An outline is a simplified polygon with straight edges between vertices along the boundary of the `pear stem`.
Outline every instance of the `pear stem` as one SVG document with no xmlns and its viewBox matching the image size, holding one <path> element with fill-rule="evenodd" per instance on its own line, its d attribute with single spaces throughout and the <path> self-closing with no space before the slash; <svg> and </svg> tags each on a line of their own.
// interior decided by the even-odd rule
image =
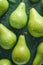
<svg viewBox="0 0 43 65">
<path fill-rule="evenodd" d="M 29 33 L 26 32 L 22 32 L 22 35 L 27 35 Z"/>
</svg>

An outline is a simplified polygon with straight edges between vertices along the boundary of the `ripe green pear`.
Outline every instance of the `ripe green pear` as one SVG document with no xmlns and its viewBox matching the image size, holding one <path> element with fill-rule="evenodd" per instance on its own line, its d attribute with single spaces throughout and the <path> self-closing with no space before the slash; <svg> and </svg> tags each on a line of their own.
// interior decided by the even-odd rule
<svg viewBox="0 0 43 65">
<path fill-rule="evenodd" d="M 1 59 L 0 61 L 0 65 L 12 65 L 11 61 L 7 59 Z"/>
<path fill-rule="evenodd" d="M 43 9 L 43 0 L 41 0 L 41 6 Z"/>
<path fill-rule="evenodd" d="M 24 27 L 26 25 L 27 21 L 27 15 L 25 9 L 25 3 L 23 2 L 21 2 L 17 8 L 16 9 L 16 10 L 11 13 L 10 18 L 10 24 L 13 28 L 20 29 Z"/>
<path fill-rule="evenodd" d="M 43 17 L 36 11 L 37 10 L 33 8 L 31 9 L 30 10 L 30 16 L 28 24 L 28 30 L 32 36 L 36 37 L 40 37 L 43 36 Z"/>
<path fill-rule="evenodd" d="M 40 0 L 30 0 L 34 3 L 35 3 L 39 1 Z"/>
<path fill-rule="evenodd" d="M 18 65 L 26 64 L 29 60 L 30 58 L 30 51 L 28 47 L 27 48 L 26 43 L 24 35 L 20 35 L 19 39 L 18 40 L 17 44 L 14 49 L 12 53 L 12 58 L 13 62 L 17 64 Z"/>
<path fill-rule="evenodd" d="M 8 10 L 9 4 L 7 0 L 0 0 L 0 17 Z"/>
<path fill-rule="evenodd" d="M 33 62 L 33 65 L 42 65 L 43 63 L 43 42 L 41 43 L 40 43 L 37 49 L 37 53 L 35 58 Z"/>
<path fill-rule="evenodd" d="M 12 48 L 14 45 L 16 41 L 16 36 L 13 32 L 8 29 L 2 24 L 0 24 L 0 33 L 1 33 L 0 37 L 1 43 L 1 47 L 7 50 Z"/>
</svg>

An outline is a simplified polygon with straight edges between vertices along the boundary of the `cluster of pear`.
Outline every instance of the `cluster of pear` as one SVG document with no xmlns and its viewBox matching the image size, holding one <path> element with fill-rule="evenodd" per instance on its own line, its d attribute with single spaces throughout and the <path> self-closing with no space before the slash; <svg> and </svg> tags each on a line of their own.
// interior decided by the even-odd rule
<svg viewBox="0 0 43 65">
<path fill-rule="evenodd" d="M 30 52 L 27 46 L 26 45 L 25 39 L 23 35 L 20 36 L 17 44 L 14 49 L 12 53 L 12 59 L 14 63 L 16 63 L 17 65 L 23 65 L 26 64 L 29 61 L 30 58 Z M 42 65 L 43 64 L 43 42 L 40 43 L 37 49 L 37 53 L 35 58 L 33 62 L 33 65 Z M 12 63 L 8 59 L 2 59 L 0 60 L 0 65 L 12 65 Z M 21 40 L 21 39 L 23 39 Z M 23 40 L 23 41 L 22 41 Z M 21 42 L 21 43 L 20 42 Z"/>
<path fill-rule="evenodd" d="M 9 8 L 9 4 L 7 0 L 0 0 L 0 18 L 8 9 Z M 34 3 L 38 2 L 39 0 L 29 0 Z M 43 0 L 41 0 L 41 6 L 43 10 Z M 15 14 L 16 15 L 17 13 L 15 14 L 16 11 L 12 13 L 12 15 Z M 8 0 L 12 2 L 12 1 L 14 2 L 15 0 Z M 24 16 L 26 17 L 25 11 L 24 14 L 25 14 Z M 23 12 L 19 14 L 22 14 L 22 16 L 24 15 L 22 14 Z M 23 6 L 21 6 L 21 8 L 24 6 L 25 7 L 24 5 Z M 22 21 L 20 17 L 20 21 Z M 26 18 L 25 21 L 28 19 Z M 17 9 L 18 10 L 20 6 Z M 11 17 L 13 18 L 12 16 Z M 17 16 L 18 17 L 18 15 Z M 25 23 L 26 24 L 26 22 Z M 25 9 L 24 9 L 25 10 Z M 19 13 L 19 12 L 18 13 Z M 23 17 L 24 18 L 24 17 Z M 19 21 L 19 20 L 18 20 Z M 16 23 L 15 23 L 16 24 Z M 24 26 L 24 25 L 23 25 Z M 13 27 L 14 27 L 14 26 Z"/>
<path fill-rule="evenodd" d="M 36 8 L 31 8 L 30 11 L 30 15 L 28 25 L 28 30 L 32 36 L 37 37 L 43 36 L 43 17 L 34 9 Z M 20 4 L 16 9 L 15 11 L 11 13 L 9 23 L 10 21 L 10 24 L 13 28 L 20 29 L 24 27 L 26 25 L 27 21 L 27 15 L 25 9 L 25 3 L 21 2 L 23 3 L 20 3 Z"/>
<path fill-rule="evenodd" d="M 24 35 L 20 35 L 16 46 L 15 47 L 12 52 L 12 58 L 13 62 L 19 65 L 24 64 L 26 64 L 30 59 L 31 54 L 29 49 L 26 44 L 25 36 Z M 43 17 L 37 12 L 35 8 L 31 8 L 30 11 L 30 15 L 28 25 L 28 30 L 32 36 L 36 37 L 40 37 L 43 36 Z M 27 22 L 27 16 L 25 8 L 25 3 L 23 2 L 22 1 L 13 13 L 11 13 L 9 21 L 10 25 L 14 28 L 19 29 L 23 28 L 26 24 Z M 16 34 L 11 31 L 2 24 L 0 22 L 0 46 L 3 48 L 7 50 L 10 49 L 15 45 L 17 38 Z M 33 65 L 39 65 L 43 63 L 43 42 L 41 43 L 40 44 L 37 49 L 37 53 L 33 63 Z M 8 4 L 7 0 L 2 0 L 0 0 L 0 7 L 1 7 L 0 10 L 0 16 L 1 16 L 7 11 L 8 7 L 9 4 Z M 0 65 L 1 65 L 5 64 L 3 65 L 7 64 L 5 65 L 11 65 L 10 61 L 6 59 L 2 59 L 4 60 L 0 60 Z M 3 5 L 5 6 L 1 6 L 2 4 L 3 3 L 4 5 L 4 1 L 7 2 L 6 5 L 7 6 Z M 33 0 L 33 1 L 34 1 L 35 0 Z M 2 63 L 2 62 L 3 62 L 4 63 Z"/>
<path fill-rule="evenodd" d="M 16 46 L 15 47 L 12 53 L 12 57 L 13 61 L 17 64 L 25 64 L 29 61 L 30 57 L 30 51 L 28 47 L 27 48 L 26 43 L 24 35 L 20 35 L 19 39 Z M 4 26 L 3 24 L 0 24 L 0 36 L 1 34 L 0 38 L 1 42 L 0 40 L 0 46 L 5 49 L 7 50 L 12 48 L 13 47 L 15 43 L 17 38 L 15 34 Z M 22 57 L 22 58 L 21 59 L 21 57 Z"/>
</svg>

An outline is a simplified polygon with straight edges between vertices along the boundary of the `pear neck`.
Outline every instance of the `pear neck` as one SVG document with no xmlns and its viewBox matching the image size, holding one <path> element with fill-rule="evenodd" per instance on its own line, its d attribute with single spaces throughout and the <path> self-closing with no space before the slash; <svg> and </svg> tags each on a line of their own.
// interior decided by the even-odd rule
<svg viewBox="0 0 43 65">
<path fill-rule="evenodd" d="M 17 10 L 20 10 L 25 11 L 25 3 L 23 2 L 21 2 L 19 6 L 18 5 Z"/>
<path fill-rule="evenodd" d="M 42 19 L 42 16 L 35 10 L 37 9 L 32 8 L 30 11 L 30 17 L 33 17 L 34 16 L 38 18 L 41 17 Z"/>
<path fill-rule="evenodd" d="M 24 35 L 20 35 L 18 42 L 19 45 L 26 45 L 26 43 Z"/>
</svg>

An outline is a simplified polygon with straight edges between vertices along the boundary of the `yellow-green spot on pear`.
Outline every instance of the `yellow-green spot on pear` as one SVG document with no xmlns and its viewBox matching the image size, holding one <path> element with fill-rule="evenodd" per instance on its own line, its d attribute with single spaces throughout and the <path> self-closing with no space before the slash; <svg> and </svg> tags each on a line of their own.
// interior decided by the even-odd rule
<svg viewBox="0 0 43 65">
<path fill-rule="evenodd" d="M 28 30 L 32 36 L 36 37 L 40 37 L 43 36 L 43 17 L 37 12 L 35 8 L 31 8 L 33 9 L 30 9 L 30 15 L 28 25 Z"/>
<path fill-rule="evenodd" d="M 37 49 L 37 53 L 35 58 L 33 62 L 33 65 L 42 65 L 43 63 L 43 42 L 41 42 L 38 47 Z"/>
<path fill-rule="evenodd" d="M 26 64 L 30 59 L 30 51 L 26 44 L 25 38 L 24 35 L 20 35 L 16 46 L 15 47 L 12 53 L 12 58 L 13 62 L 17 64 L 18 65 Z"/>
<path fill-rule="evenodd" d="M 9 4 L 7 0 L 0 0 L 0 17 L 8 10 Z"/>
<path fill-rule="evenodd" d="M 19 29 L 23 28 L 26 24 L 27 22 L 27 15 L 25 9 L 25 3 L 23 2 L 21 2 L 17 8 L 15 8 L 17 9 L 13 11 L 10 16 L 10 21 L 9 21 L 11 26 L 14 28 Z"/>
<path fill-rule="evenodd" d="M 0 33 L 1 33 L 0 37 L 1 43 L 1 47 L 7 50 L 12 48 L 14 45 L 16 41 L 16 35 L 11 31 L 2 24 L 0 24 Z"/>
</svg>

